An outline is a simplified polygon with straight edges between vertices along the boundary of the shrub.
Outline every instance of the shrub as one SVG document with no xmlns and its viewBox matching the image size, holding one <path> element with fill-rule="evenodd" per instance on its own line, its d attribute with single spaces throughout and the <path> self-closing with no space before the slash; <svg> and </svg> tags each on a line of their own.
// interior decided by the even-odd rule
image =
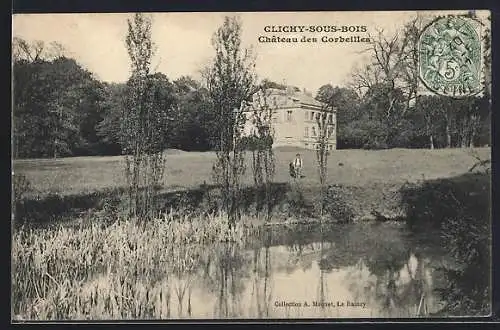
<svg viewBox="0 0 500 330">
<path fill-rule="evenodd" d="M 260 150 L 264 150 L 267 148 L 271 147 L 273 143 L 273 138 L 270 136 L 261 137 L 255 136 L 251 135 L 253 136 L 248 136 L 242 137 L 241 141 L 242 147 L 245 150 L 253 151 Z"/>
<path fill-rule="evenodd" d="M 328 215 L 331 218 L 341 223 L 348 223 L 352 221 L 354 217 L 353 211 L 347 202 L 345 196 L 342 191 L 339 187 L 334 185 L 329 187 L 325 199 L 326 199 L 324 204 L 325 206 L 324 213 Z"/>
<path fill-rule="evenodd" d="M 388 146 L 385 142 L 375 141 L 377 140 L 373 141 L 370 140 L 363 145 L 363 149 L 372 150 L 378 150 L 387 149 L 388 147 Z"/>
<path fill-rule="evenodd" d="M 469 173 L 458 177 L 429 181 L 422 184 L 416 184 L 404 187 L 401 190 L 404 205 L 406 209 L 407 219 L 408 225 L 413 228 L 421 227 L 426 229 L 430 226 L 436 229 L 440 229 L 442 224 L 451 219 L 455 219 L 459 217 L 466 219 L 476 219 L 476 221 L 489 221 L 491 200 L 490 197 L 490 176 L 484 173 Z"/>
<path fill-rule="evenodd" d="M 26 176 L 22 174 L 18 174 L 14 173 L 12 177 L 13 179 L 12 188 L 13 186 L 13 195 L 15 204 L 16 204 L 21 201 L 26 197 L 26 194 L 30 193 L 32 190 L 30 181 L 28 180 Z"/>
<path fill-rule="evenodd" d="M 305 197 L 303 192 L 299 186 L 294 184 L 290 186 L 286 193 L 286 207 L 287 205 L 286 213 L 290 216 L 310 216 L 312 212 L 311 206 L 307 201 Z"/>
</svg>

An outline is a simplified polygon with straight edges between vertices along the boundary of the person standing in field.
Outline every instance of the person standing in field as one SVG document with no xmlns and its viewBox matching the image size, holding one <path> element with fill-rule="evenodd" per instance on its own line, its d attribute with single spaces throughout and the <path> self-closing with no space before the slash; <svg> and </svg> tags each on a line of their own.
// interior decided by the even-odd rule
<svg viewBox="0 0 500 330">
<path fill-rule="evenodd" d="M 293 166 L 296 178 L 302 178 L 302 170 L 303 164 L 301 156 L 299 153 L 297 153 L 294 161 L 293 162 Z"/>
</svg>

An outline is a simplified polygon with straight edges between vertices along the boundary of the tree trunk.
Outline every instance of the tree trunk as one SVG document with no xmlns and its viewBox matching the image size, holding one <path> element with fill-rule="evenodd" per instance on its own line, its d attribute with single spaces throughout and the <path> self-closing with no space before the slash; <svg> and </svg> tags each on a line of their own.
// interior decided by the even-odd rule
<svg viewBox="0 0 500 330">
<path fill-rule="evenodd" d="M 468 143 L 467 139 L 468 135 L 468 127 L 467 123 L 468 123 L 466 119 L 463 119 L 462 123 L 461 134 L 460 140 L 461 138 L 460 144 L 461 148 L 466 148 Z"/>
<path fill-rule="evenodd" d="M 430 143 L 429 147 L 432 151 L 434 148 L 434 140 L 431 128 L 431 123 L 430 125 L 431 120 L 429 116 L 426 116 L 426 130 L 429 135 L 429 143 Z"/>
<path fill-rule="evenodd" d="M 469 143 L 469 147 L 472 148 L 474 147 L 474 140 L 477 133 L 477 127 L 479 123 L 478 116 L 474 115 L 472 115 L 471 120 L 471 130 Z"/>
<path fill-rule="evenodd" d="M 474 133 L 471 137 L 469 145 L 469 148 L 474 148 Z"/>
<path fill-rule="evenodd" d="M 56 159 L 57 159 L 57 136 L 54 139 L 54 147 L 53 158 Z M 57 134 L 57 130 L 56 133 Z"/>
<path fill-rule="evenodd" d="M 447 146 L 447 148 L 451 148 L 451 135 L 449 122 L 447 119 L 446 125 L 446 129 L 445 127 L 446 132 Z"/>
</svg>

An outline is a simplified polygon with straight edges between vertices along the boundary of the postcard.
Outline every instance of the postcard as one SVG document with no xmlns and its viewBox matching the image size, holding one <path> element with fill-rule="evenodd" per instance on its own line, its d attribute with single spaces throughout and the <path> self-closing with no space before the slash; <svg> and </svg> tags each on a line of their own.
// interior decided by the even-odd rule
<svg viewBox="0 0 500 330">
<path fill-rule="evenodd" d="M 195 12 L 19 14 L 12 15 L 12 182 L 11 321 L 203 320 L 440 318 L 462 316 L 487 316 L 491 314 L 491 13 L 486 10 L 453 11 Z"/>
</svg>

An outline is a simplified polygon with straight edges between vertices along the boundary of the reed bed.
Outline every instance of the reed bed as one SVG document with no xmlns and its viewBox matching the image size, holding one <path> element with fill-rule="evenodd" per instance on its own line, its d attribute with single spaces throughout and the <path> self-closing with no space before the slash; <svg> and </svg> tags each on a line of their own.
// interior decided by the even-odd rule
<svg viewBox="0 0 500 330">
<path fill-rule="evenodd" d="M 87 225 L 41 229 L 20 228 L 13 234 L 12 249 L 12 314 L 14 319 L 33 320 L 98 319 L 158 319 L 170 316 L 171 286 L 171 278 L 190 278 L 198 265 L 201 254 L 208 250 L 209 244 L 228 242 L 235 244 L 243 244 L 244 238 L 252 233 L 241 223 L 230 228 L 227 215 L 197 217 L 181 216 L 169 213 L 144 223 L 132 220 L 119 220 L 108 226 L 102 221 L 92 221 Z"/>
</svg>

